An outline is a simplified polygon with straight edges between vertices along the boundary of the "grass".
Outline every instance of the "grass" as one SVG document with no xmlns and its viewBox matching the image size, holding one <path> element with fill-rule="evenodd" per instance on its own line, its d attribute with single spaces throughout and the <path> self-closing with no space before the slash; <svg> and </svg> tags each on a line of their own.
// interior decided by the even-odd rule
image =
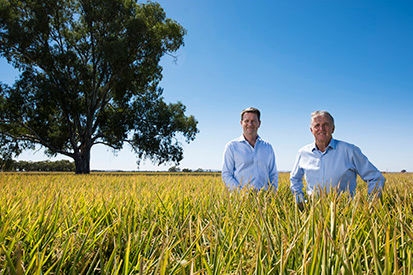
<svg viewBox="0 0 413 275">
<path fill-rule="evenodd" d="M 288 173 L 281 173 L 278 193 L 247 191 L 228 192 L 217 173 L 203 174 L 185 174 L 95 173 L 91 175 L 18 173 L 0 173 L 0 274 L 413 274 L 413 174 L 390 173 L 386 174 L 387 181 L 382 200 L 367 201 L 366 184 L 360 181 L 356 196 L 352 199 L 345 195 L 329 194 L 311 201 L 304 212 L 299 211 L 289 190 Z"/>
</svg>

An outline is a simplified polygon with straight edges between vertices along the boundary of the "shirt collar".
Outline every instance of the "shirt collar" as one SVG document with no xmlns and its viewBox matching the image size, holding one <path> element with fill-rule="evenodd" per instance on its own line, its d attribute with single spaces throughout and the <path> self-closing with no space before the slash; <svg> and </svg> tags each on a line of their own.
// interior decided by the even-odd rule
<svg viewBox="0 0 413 275">
<path fill-rule="evenodd" d="M 240 142 L 244 142 L 242 141 L 248 142 L 245 138 L 243 134 L 240 135 L 242 136 L 239 136 L 237 140 Z M 258 134 L 256 142 L 260 141 L 261 139 L 259 135 Z"/>
<path fill-rule="evenodd" d="M 336 140 L 333 138 L 332 138 L 328 146 L 327 145 L 327 150 L 330 149 L 335 149 L 337 145 L 337 140 Z M 316 145 L 314 141 L 311 151 L 312 149 L 312 151 L 317 150 L 318 150 Z"/>
<path fill-rule="evenodd" d="M 332 149 L 336 149 L 337 144 L 337 140 L 336 140 L 332 138 L 330 142 L 328 147 Z"/>
</svg>

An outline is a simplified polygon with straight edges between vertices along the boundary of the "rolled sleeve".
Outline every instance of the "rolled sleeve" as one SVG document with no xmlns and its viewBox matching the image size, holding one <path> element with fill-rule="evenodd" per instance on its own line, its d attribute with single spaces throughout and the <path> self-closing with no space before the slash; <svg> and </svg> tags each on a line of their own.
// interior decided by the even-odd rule
<svg viewBox="0 0 413 275">
<path fill-rule="evenodd" d="M 273 148 L 272 151 L 272 156 L 271 160 L 269 164 L 269 172 L 270 170 L 269 177 L 270 182 L 269 185 L 271 186 L 276 190 L 278 190 L 278 172 L 276 163 L 276 159 L 275 154 Z"/>
<path fill-rule="evenodd" d="M 384 176 L 382 174 L 368 159 L 361 151 L 356 145 L 354 151 L 354 156 L 353 156 L 356 169 L 361 178 L 367 183 L 368 187 L 368 195 L 370 196 L 374 194 L 381 196 L 382 190 L 384 188 L 385 180 Z"/>
<path fill-rule="evenodd" d="M 234 176 L 235 167 L 235 163 L 233 153 L 230 143 L 229 143 L 225 146 L 223 158 L 222 175 L 222 179 L 225 184 L 231 189 L 237 188 L 240 185 Z"/>
<path fill-rule="evenodd" d="M 300 154 L 299 152 L 296 158 L 295 163 L 291 172 L 290 173 L 290 189 L 296 199 L 296 202 L 304 202 L 303 181 L 304 172 L 302 168 L 300 168 Z"/>
</svg>

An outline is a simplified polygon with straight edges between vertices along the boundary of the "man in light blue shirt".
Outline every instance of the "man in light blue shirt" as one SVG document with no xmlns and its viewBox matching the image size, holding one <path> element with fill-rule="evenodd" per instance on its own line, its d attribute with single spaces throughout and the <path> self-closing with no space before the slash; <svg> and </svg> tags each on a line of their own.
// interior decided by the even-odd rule
<svg viewBox="0 0 413 275">
<path fill-rule="evenodd" d="M 325 111 L 316 111 L 311 114 L 311 121 L 310 130 L 314 136 L 315 142 L 302 147 L 298 152 L 293 169 L 290 174 L 290 189 L 296 197 L 297 202 L 301 208 L 304 201 L 303 184 L 303 176 L 307 183 L 306 188 L 307 194 L 310 196 L 320 191 L 330 191 L 335 188 L 338 192 L 348 191 L 352 196 L 355 195 L 357 174 L 368 184 L 368 192 L 369 196 L 380 196 L 385 183 L 385 179 L 382 174 L 368 159 L 357 146 L 346 142 L 331 138 L 335 128 L 333 116 Z"/>
<path fill-rule="evenodd" d="M 222 178 L 226 185 L 231 189 L 246 187 L 251 187 L 258 190 L 271 188 L 277 191 L 278 185 L 278 171 L 277 171 L 275 154 L 271 144 L 261 139 L 258 135 L 258 129 L 261 125 L 260 112 L 257 108 L 250 107 L 241 112 L 241 125 L 244 133 L 239 137 L 227 143 L 224 151 L 222 173 Z"/>
</svg>

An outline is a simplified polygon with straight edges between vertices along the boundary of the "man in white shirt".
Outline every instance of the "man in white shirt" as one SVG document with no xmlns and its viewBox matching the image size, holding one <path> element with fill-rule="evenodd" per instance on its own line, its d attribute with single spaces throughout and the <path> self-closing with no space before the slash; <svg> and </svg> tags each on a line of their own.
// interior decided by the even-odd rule
<svg viewBox="0 0 413 275">
<path fill-rule="evenodd" d="M 255 108 L 251 107 L 241 111 L 241 119 L 240 123 L 242 127 L 243 133 L 241 136 L 231 141 L 226 144 L 223 157 L 222 178 L 226 185 L 231 189 L 246 187 L 251 187 L 258 190 L 271 188 L 277 191 L 278 185 L 278 174 L 275 155 L 273 148 L 271 144 L 261 139 L 258 134 L 258 130 L 261 124 L 260 115 L 260 111 Z"/>
<path fill-rule="evenodd" d="M 311 121 L 310 130 L 314 136 L 315 141 L 301 148 L 298 152 L 293 169 L 290 174 L 290 189 L 295 196 L 300 209 L 304 201 L 303 184 L 303 176 L 307 184 L 306 188 L 307 194 L 310 196 L 320 191 L 330 191 L 335 188 L 338 192 L 348 191 L 353 196 L 356 190 L 356 180 L 358 174 L 368 185 L 368 194 L 371 196 L 380 196 L 385 183 L 385 179 L 382 174 L 368 159 L 357 146 L 343 141 L 334 139 L 332 135 L 335 129 L 334 120 L 330 113 L 326 111 L 316 111 L 311 114 Z"/>
</svg>

